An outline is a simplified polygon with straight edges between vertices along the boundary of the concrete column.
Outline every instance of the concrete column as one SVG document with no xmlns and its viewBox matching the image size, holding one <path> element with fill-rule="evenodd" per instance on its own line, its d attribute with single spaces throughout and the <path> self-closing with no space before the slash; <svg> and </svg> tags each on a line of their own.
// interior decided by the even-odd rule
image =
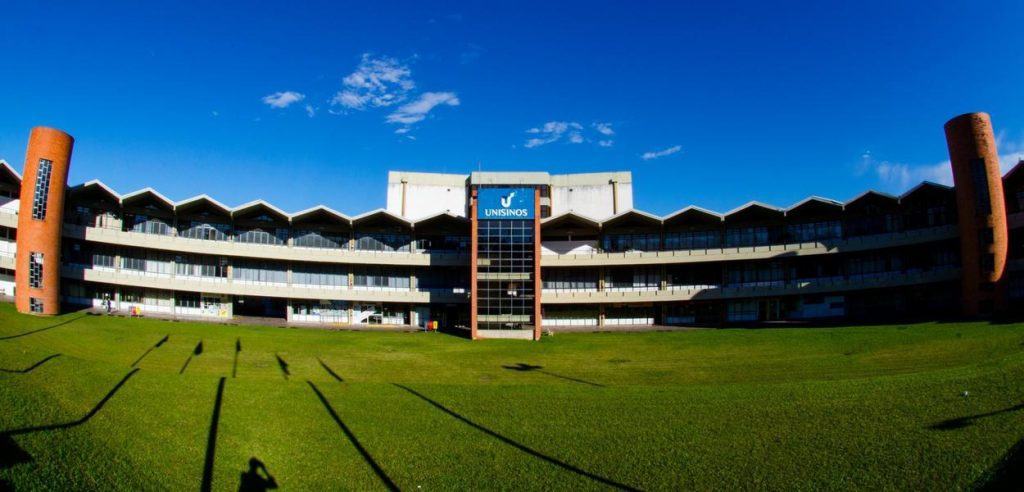
<svg viewBox="0 0 1024 492">
<path fill-rule="evenodd" d="M 599 327 L 603 327 L 605 323 L 605 304 L 599 305 L 598 321 L 598 325 Z"/>
</svg>

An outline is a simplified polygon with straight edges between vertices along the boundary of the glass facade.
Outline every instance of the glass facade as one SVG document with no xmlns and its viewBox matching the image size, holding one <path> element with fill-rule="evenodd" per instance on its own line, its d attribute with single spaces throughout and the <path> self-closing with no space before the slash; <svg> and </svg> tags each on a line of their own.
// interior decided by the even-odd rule
<svg viewBox="0 0 1024 492">
<path fill-rule="evenodd" d="M 38 220 L 42 220 L 46 217 L 47 207 L 48 191 L 51 173 L 52 161 L 45 159 L 40 159 L 37 171 L 32 208 L 32 218 Z"/>
<path fill-rule="evenodd" d="M 528 329 L 535 324 L 534 300 L 536 294 L 534 272 L 535 260 L 535 226 L 533 220 L 479 220 L 478 231 L 477 323 L 478 329 L 490 330 L 501 329 Z"/>
</svg>

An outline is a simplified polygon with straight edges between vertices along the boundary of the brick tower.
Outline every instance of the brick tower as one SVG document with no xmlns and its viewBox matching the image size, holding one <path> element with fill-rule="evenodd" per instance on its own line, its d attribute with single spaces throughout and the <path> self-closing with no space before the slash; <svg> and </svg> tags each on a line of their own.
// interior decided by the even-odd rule
<svg viewBox="0 0 1024 492">
<path fill-rule="evenodd" d="M 68 134 L 54 128 L 36 127 L 31 130 L 24 167 L 19 208 L 15 278 L 15 302 L 18 312 L 48 315 L 58 314 L 60 310 L 60 253 L 66 184 L 74 139 Z"/>
<path fill-rule="evenodd" d="M 1008 248 L 1008 231 L 999 160 L 989 114 L 981 112 L 960 115 L 948 121 L 944 126 L 953 173 L 960 229 L 962 313 L 971 316 L 994 314 L 1006 309 L 1007 289 L 1005 271 Z"/>
</svg>

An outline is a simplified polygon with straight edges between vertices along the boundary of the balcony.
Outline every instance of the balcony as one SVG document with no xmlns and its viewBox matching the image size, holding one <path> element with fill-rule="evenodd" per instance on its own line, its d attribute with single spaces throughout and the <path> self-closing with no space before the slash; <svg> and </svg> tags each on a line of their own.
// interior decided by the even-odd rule
<svg viewBox="0 0 1024 492">
<path fill-rule="evenodd" d="M 98 267 L 76 264 L 63 264 L 61 273 L 63 278 L 91 282 L 113 284 L 120 286 L 217 294 L 286 298 L 376 302 L 415 303 L 452 303 L 469 302 L 466 293 L 458 293 L 450 289 L 446 292 L 437 290 L 423 291 L 411 289 L 374 290 L 332 286 L 316 286 L 303 284 L 261 283 L 246 282 L 220 277 L 181 276 L 161 273 Z"/>
<path fill-rule="evenodd" d="M 635 252 L 598 252 L 571 254 L 549 254 L 541 256 L 541 265 L 547 267 L 671 264 L 766 259 L 851 252 L 926 243 L 960 237 L 958 226 L 952 225 L 896 233 L 854 237 L 827 243 L 814 242 L 810 243 L 796 243 L 743 247 L 727 247 L 710 249 L 667 251 Z"/>
<path fill-rule="evenodd" d="M 767 297 L 791 295 L 818 294 L 856 290 L 908 286 L 940 282 L 955 281 L 959 279 L 959 268 L 949 267 L 927 271 L 892 272 L 846 277 L 826 277 L 814 279 L 801 279 L 790 281 L 763 282 L 740 286 L 735 285 L 723 286 L 708 285 L 692 286 L 670 286 L 665 290 L 597 291 L 568 292 L 562 291 L 542 291 L 541 303 L 546 304 L 625 303 L 660 302 Z"/>
<path fill-rule="evenodd" d="M 111 229 L 64 224 L 64 233 L 66 237 L 100 243 L 176 252 L 287 261 L 410 266 L 468 266 L 469 254 L 447 253 L 389 252 L 301 247 L 195 239 L 164 235 L 149 234 Z"/>
</svg>

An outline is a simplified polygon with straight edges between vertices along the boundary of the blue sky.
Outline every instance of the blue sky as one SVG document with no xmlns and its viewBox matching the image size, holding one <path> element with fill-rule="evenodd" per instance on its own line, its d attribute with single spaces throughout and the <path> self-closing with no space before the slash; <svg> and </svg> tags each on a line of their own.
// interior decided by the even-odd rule
<svg viewBox="0 0 1024 492">
<path fill-rule="evenodd" d="M 387 170 L 447 172 L 539 170 L 554 173 L 632 170 L 636 207 L 661 215 L 692 204 L 724 212 L 753 199 L 786 207 L 811 194 L 846 200 L 869 188 L 901 193 L 923 179 L 949 180 L 942 123 L 959 113 L 989 111 L 1007 163 L 1024 153 L 1023 3 L 775 2 L 441 2 L 252 2 L 233 4 L 209 2 L 96 2 L 66 3 L 26 1 L 4 4 L 0 42 L 0 157 L 21 170 L 29 128 L 39 125 L 59 127 L 76 137 L 70 183 L 98 178 L 123 194 L 150 185 L 175 201 L 205 192 L 231 207 L 261 197 L 291 213 L 322 203 L 351 215 L 384 206 Z"/>
</svg>

